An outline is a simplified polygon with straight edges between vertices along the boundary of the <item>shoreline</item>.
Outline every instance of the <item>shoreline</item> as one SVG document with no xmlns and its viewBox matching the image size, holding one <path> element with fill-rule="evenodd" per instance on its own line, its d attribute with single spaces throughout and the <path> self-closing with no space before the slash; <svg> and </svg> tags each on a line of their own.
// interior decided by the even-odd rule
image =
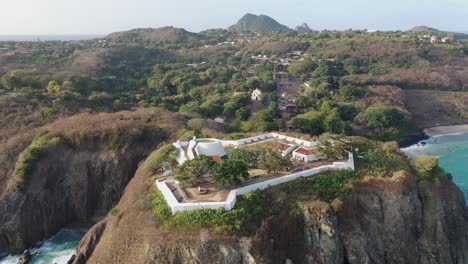
<svg viewBox="0 0 468 264">
<path fill-rule="evenodd" d="M 468 133 L 468 124 L 464 124 L 466 125 L 462 125 L 442 126 L 438 126 L 424 129 L 424 134 L 425 134 L 429 137 L 435 137 L 447 135 L 457 134 Z"/>
</svg>

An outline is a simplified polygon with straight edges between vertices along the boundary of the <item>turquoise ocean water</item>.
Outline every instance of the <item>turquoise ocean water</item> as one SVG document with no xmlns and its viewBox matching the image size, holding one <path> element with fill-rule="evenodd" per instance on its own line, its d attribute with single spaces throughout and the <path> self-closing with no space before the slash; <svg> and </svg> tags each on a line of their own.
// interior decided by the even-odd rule
<svg viewBox="0 0 468 264">
<path fill-rule="evenodd" d="M 468 133 L 461 133 L 459 134 L 452 134 L 433 137 L 430 138 L 410 147 L 402 149 L 403 152 L 412 157 L 424 155 L 430 155 L 439 157 L 439 163 L 440 167 L 453 176 L 453 180 L 465 194 L 465 200 L 468 201 Z"/>
<path fill-rule="evenodd" d="M 37 247 L 30 249 L 31 254 L 33 255 L 32 264 L 66 264 L 72 255 L 76 253 L 76 249 L 80 240 L 84 236 L 85 232 L 81 230 L 71 229 L 63 229 L 54 236 L 47 240 L 43 242 L 38 244 Z M 0 264 L 15 264 L 18 262 L 19 256 L 9 256 L 0 260 Z"/>
</svg>

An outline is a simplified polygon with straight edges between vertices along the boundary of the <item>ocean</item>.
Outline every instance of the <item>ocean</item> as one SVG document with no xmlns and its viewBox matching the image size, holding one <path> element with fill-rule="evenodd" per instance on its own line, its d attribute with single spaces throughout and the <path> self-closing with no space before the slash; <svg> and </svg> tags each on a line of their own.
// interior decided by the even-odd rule
<svg viewBox="0 0 468 264">
<path fill-rule="evenodd" d="M 465 194 L 465 200 L 468 201 L 468 133 L 459 133 L 457 134 L 451 134 L 432 137 L 427 140 L 424 140 L 410 147 L 402 149 L 402 151 L 411 157 L 426 155 L 430 155 L 439 157 L 439 166 L 453 176 L 453 180 Z"/>
<path fill-rule="evenodd" d="M 49 41 L 53 40 L 60 41 L 70 41 L 89 40 L 97 38 L 103 37 L 106 35 L 92 34 L 84 34 L 82 35 L 0 35 L 0 41 L 37 41 L 38 39 L 41 41 Z"/>
<path fill-rule="evenodd" d="M 55 235 L 49 239 L 40 243 L 35 247 L 30 250 L 32 258 L 31 264 L 50 264 L 54 263 L 59 264 L 66 264 L 72 255 L 76 253 L 76 250 L 80 240 L 84 236 L 85 232 L 81 230 L 73 229 L 63 229 Z M 14 255 L 15 256 L 10 256 L 0 259 L 0 264 L 17 264 L 20 256 Z"/>
</svg>

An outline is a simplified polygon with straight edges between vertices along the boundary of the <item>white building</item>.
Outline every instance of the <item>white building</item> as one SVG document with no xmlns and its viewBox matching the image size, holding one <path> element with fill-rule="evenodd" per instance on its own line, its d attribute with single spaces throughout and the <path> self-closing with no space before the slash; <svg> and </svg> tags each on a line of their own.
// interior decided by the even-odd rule
<svg viewBox="0 0 468 264">
<path fill-rule="evenodd" d="M 225 123 L 225 117 L 223 116 L 219 116 L 215 118 L 214 119 L 214 120 L 216 123 L 223 124 Z"/>
<path fill-rule="evenodd" d="M 217 156 L 222 157 L 226 155 L 226 152 L 221 141 L 219 140 L 213 140 L 205 139 L 207 140 L 203 140 L 199 141 L 195 148 L 195 151 L 197 155 L 202 155 L 212 157 Z"/>
<path fill-rule="evenodd" d="M 441 39 L 441 42 L 444 43 L 449 43 L 450 42 L 450 38 L 449 37 L 445 37 Z"/>
<path fill-rule="evenodd" d="M 254 90 L 251 94 L 251 100 L 254 101 L 261 101 L 262 99 L 262 93 L 258 88 Z"/>
<path fill-rule="evenodd" d="M 323 154 L 316 149 L 312 149 L 301 147 L 293 151 L 293 159 L 300 161 L 307 162 L 313 162 L 324 159 L 325 157 Z"/>
</svg>

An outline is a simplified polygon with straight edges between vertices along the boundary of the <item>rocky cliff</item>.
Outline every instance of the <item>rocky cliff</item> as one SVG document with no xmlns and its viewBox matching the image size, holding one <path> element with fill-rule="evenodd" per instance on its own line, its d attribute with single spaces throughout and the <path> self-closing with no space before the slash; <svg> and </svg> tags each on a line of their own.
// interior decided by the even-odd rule
<svg viewBox="0 0 468 264">
<path fill-rule="evenodd" d="M 89 224 L 103 218 L 120 199 L 127 184 L 134 175 L 139 163 L 162 142 L 175 133 L 158 125 L 168 121 L 152 111 L 139 111 L 111 114 L 89 115 L 85 114 L 55 123 L 40 130 L 55 135 L 59 135 L 67 139 L 47 147 L 47 154 L 34 164 L 33 168 L 27 176 L 27 183 L 22 190 L 15 189 L 11 179 L 8 188 L 0 199 L 0 252 L 20 252 L 36 242 L 49 237 L 65 226 L 71 224 Z M 179 127 L 179 120 L 170 118 L 173 124 L 172 129 Z M 17 168 L 20 162 L 18 157 Z"/>
<path fill-rule="evenodd" d="M 395 173 L 392 178 L 376 178 L 368 177 L 354 185 L 352 195 L 339 207 L 333 206 L 323 201 L 303 201 L 299 203 L 299 213 L 284 205 L 289 202 L 286 193 L 278 193 L 271 205 L 282 209 L 278 215 L 264 219 L 256 233 L 250 236 L 226 236 L 207 229 L 195 231 L 163 228 L 159 220 L 152 214 L 148 204 L 148 198 L 140 194 L 149 192 L 149 175 L 140 169 L 128 186 L 123 197 L 118 206 L 119 212 L 116 216 L 109 216 L 89 232 L 81 242 L 78 253 L 73 263 L 277 263 L 468 263 L 468 213 L 462 193 L 450 180 L 442 178 L 432 182 L 418 181 L 416 177 L 404 172 Z"/>
</svg>

